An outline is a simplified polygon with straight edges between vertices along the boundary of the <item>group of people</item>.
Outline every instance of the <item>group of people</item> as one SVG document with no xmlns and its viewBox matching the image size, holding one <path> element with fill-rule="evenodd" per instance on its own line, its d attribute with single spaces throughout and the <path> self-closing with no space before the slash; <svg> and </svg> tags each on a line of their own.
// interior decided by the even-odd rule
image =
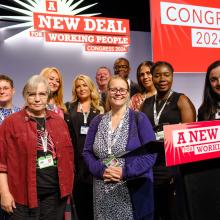
<svg viewBox="0 0 220 220">
<path fill-rule="evenodd" d="M 163 61 L 156 62 L 146 61 L 140 64 L 137 69 L 137 84 L 129 79 L 130 66 L 127 58 L 118 58 L 114 64 L 114 76 L 106 66 L 101 66 L 96 73 L 96 79 L 97 87 L 91 78 L 85 74 L 79 74 L 73 79 L 72 88 L 72 98 L 70 102 L 63 103 L 63 80 L 61 72 L 55 67 L 44 68 L 39 75 L 30 76 L 23 89 L 24 105 L 19 108 L 12 104 L 12 98 L 15 91 L 12 79 L 5 75 L 0 75 L 0 192 L 2 215 L 5 219 L 16 220 L 61 220 L 69 218 L 64 214 L 70 199 L 75 207 L 79 220 L 105 219 L 148 220 L 187 220 L 186 196 L 184 190 L 183 176 L 178 166 L 169 168 L 165 166 L 165 155 L 163 150 L 163 124 L 187 123 L 196 121 L 196 110 L 189 98 L 185 95 L 172 90 L 172 86 L 174 69 L 170 63 Z M 220 118 L 220 61 L 216 61 L 208 67 L 205 83 L 203 103 L 198 111 L 198 120 L 212 120 Z M 142 145 L 153 142 L 161 146 L 162 151 L 132 153 Z"/>
</svg>

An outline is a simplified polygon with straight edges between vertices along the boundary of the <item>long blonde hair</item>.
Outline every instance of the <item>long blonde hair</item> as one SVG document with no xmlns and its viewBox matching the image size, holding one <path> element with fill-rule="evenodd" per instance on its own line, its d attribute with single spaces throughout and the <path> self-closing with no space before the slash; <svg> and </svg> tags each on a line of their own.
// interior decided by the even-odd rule
<svg viewBox="0 0 220 220">
<path fill-rule="evenodd" d="M 41 76 L 43 76 L 48 79 L 49 78 L 49 74 L 53 71 L 57 73 L 59 78 L 60 84 L 58 89 L 53 95 L 54 100 L 56 105 L 59 107 L 65 112 L 67 111 L 66 107 L 63 102 L 63 78 L 61 73 L 59 69 L 55 67 L 47 67 L 43 69 L 42 69 L 40 73 Z"/>
<path fill-rule="evenodd" d="M 86 84 L 90 90 L 91 94 L 90 96 L 91 100 L 91 103 L 92 107 L 99 111 L 101 113 L 105 112 L 104 111 L 103 107 L 100 104 L 100 99 L 99 94 L 96 87 L 94 83 L 90 77 L 84 74 L 78 74 L 74 79 L 72 83 L 72 102 L 76 102 L 80 100 L 79 99 L 76 92 L 76 81 L 81 80 L 83 80 Z"/>
</svg>

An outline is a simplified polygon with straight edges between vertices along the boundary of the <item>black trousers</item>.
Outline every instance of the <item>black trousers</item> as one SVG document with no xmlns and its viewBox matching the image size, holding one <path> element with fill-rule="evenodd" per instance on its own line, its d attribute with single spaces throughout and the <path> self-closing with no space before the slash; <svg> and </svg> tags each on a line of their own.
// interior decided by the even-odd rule
<svg viewBox="0 0 220 220">
<path fill-rule="evenodd" d="M 36 208 L 31 208 L 31 209 L 26 206 L 20 204 L 16 204 L 16 209 L 14 209 L 14 213 L 8 217 L 11 220 L 62 220 L 64 219 L 64 215 L 67 199 L 67 197 L 60 199 L 60 193 L 50 195 L 41 197 L 38 201 L 38 207 Z"/>
</svg>

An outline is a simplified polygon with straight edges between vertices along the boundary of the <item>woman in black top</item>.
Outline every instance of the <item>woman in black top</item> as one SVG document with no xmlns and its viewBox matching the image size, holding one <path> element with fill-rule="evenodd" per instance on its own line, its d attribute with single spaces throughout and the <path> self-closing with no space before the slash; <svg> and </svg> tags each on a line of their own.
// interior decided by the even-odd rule
<svg viewBox="0 0 220 220">
<path fill-rule="evenodd" d="M 91 78 L 86 75 L 80 74 L 73 79 L 72 94 L 72 103 L 66 103 L 67 108 L 69 112 L 72 125 L 72 131 L 70 131 L 72 134 L 73 145 L 75 146 L 75 177 L 73 197 L 75 202 L 77 214 L 78 214 L 79 220 L 93 220 L 93 190 L 92 184 L 93 180 L 91 175 L 85 165 L 82 155 L 85 140 L 88 128 L 91 121 L 94 117 L 104 111 L 99 102 L 99 95 L 94 83 Z"/>
<path fill-rule="evenodd" d="M 198 219 L 202 220 L 211 219 L 220 219 L 219 203 L 220 199 L 220 161 L 219 157 L 214 159 L 211 159 L 197 162 L 192 165 L 188 164 L 186 171 L 188 175 L 188 183 L 187 194 L 190 196 L 189 201 L 189 205 L 191 213 L 192 219 Z M 210 64 L 207 70 L 205 81 L 203 96 L 203 100 L 201 105 L 198 110 L 198 121 L 220 120 L 220 59 Z"/>
<path fill-rule="evenodd" d="M 205 80 L 204 92 L 203 97 L 203 101 L 201 105 L 198 110 L 198 120 L 201 121 L 209 120 L 220 119 L 220 60 L 218 60 L 209 65 L 207 72 Z"/>
<path fill-rule="evenodd" d="M 151 97 L 146 99 L 141 108 L 141 109 L 149 118 L 153 126 L 158 140 L 163 140 L 163 124 L 172 124 L 192 122 L 196 120 L 196 114 L 195 109 L 191 101 L 183 94 L 172 91 L 173 73 L 174 72 L 173 68 L 170 63 L 164 62 L 158 62 L 153 65 L 151 71 L 154 85 L 157 91 L 157 94 Z M 181 186 L 179 182 L 178 173 L 179 173 L 177 169 L 169 168 L 165 167 L 165 156 L 164 152 L 162 153 L 158 153 L 157 161 L 154 167 L 154 179 L 155 201 L 155 220 L 175 220 L 179 219 L 186 220 L 183 211 L 182 202 L 180 201 L 182 197 L 181 195 L 183 190 L 180 190 Z"/>
</svg>

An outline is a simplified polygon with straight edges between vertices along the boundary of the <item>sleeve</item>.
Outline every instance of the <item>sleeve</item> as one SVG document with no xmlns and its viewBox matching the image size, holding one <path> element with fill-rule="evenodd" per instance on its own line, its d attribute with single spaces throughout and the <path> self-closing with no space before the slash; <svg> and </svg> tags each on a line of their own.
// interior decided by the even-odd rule
<svg viewBox="0 0 220 220">
<path fill-rule="evenodd" d="M 7 137 L 5 135 L 6 126 L 6 122 L 4 121 L 0 127 L 0 172 L 7 172 L 7 150 L 6 139 Z"/>
<path fill-rule="evenodd" d="M 101 179 L 103 175 L 105 168 L 106 168 L 102 161 L 97 158 L 94 154 L 93 150 L 93 146 L 95 138 L 96 133 L 98 129 L 99 122 L 101 121 L 101 115 L 98 115 L 91 121 L 89 129 L 86 138 L 83 153 L 83 157 L 86 164 L 91 174 L 96 177 Z"/>
<path fill-rule="evenodd" d="M 125 165 L 123 169 L 123 179 L 130 179 L 139 177 L 146 176 L 146 173 L 150 171 L 155 163 L 157 154 L 156 156 L 155 152 L 154 154 L 146 154 L 138 156 L 133 157 L 131 160 L 126 160 L 128 161 Z M 140 140 L 141 144 L 145 144 L 151 141 L 155 141 L 155 135 L 151 124 L 149 120 L 145 114 L 141 112 L 138 112 L 137 128 L 138 130 L 137 135 Z"/>
</svg>

